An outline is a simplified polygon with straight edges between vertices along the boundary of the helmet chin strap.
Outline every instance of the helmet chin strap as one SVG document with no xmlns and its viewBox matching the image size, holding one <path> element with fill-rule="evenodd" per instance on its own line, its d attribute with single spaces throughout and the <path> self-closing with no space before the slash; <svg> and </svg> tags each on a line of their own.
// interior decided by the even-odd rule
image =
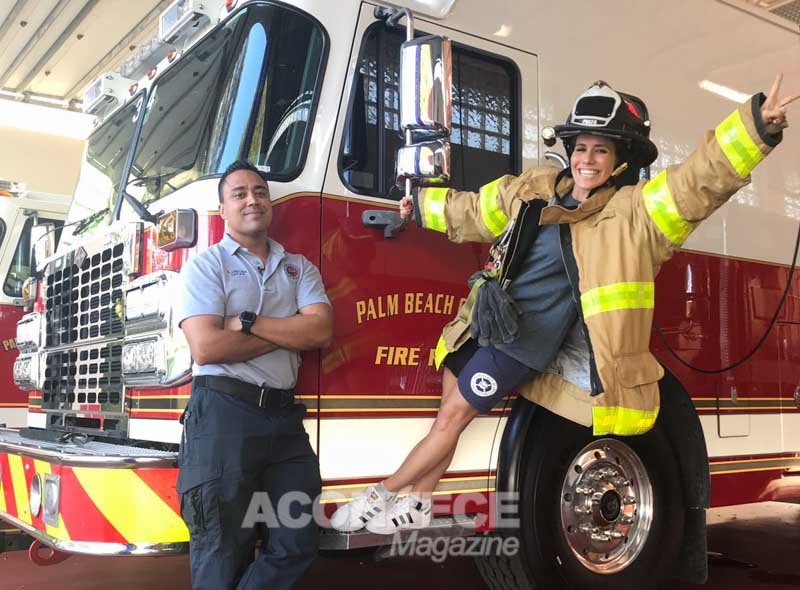
<svg viewBox="0 0 800 590">
<path fill-rule="evenodd" d="M 614 179 L 623 173 L 629 166 L 627 162 L 624 162 L 615 169 L 605 183 L 592 189 L 589 194 L 586 198 L 588 199 L 592 197 L 597 191 L 610 186 L 614 186 Z"/>
<path fill-rule="evenodd" d="M 623 173 L 629 166 L 627 162 L 624 162 L 618 166 L 612 173 L 610 178 L 613 178 Z"/>
</svg>

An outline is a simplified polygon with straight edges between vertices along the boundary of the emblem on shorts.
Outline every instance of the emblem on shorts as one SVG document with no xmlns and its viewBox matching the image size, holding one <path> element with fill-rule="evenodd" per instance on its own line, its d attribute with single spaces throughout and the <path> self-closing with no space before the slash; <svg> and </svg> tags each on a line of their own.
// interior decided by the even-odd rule
<svg viewBox="0 0 800 590">
<path fill-rule="evenodd" d="M 298 280 L 300 274 L 299 269 L 295 266 L 291 264 L 285 264 L 284 269 L 288 277 L 294 281 Z"/>
<path fill-rule="evenodd" d="M 489 397 L 496 393 L 498 388 L 496 380 L 488 374 L 481 372 L 474 374 L 471 379 L 470 386 L 473 393 L 481 397 Z"/>
</svg>

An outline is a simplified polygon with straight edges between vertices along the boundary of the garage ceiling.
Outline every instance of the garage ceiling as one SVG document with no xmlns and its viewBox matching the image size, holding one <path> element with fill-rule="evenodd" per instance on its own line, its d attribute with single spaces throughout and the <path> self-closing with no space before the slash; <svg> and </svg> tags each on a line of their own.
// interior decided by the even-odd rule
<svg viewBox="0 0 800 590">
<path fill-rule="evenodd" d="M 800 24 L 800 0 L 748 0 L 749 3 L 766 10 L 780 17 L 790 20 L 796 24 Z"/>
<path fill-rule="evenodd" d="M 0 88 L 0 96 L 75 108 L 87 86 L 103 72 L 118 71 L 124 62 L 132 57 L 140 44 L 147 43 L 157 32 L 159 15 L 170 4 L 172 0 L 0 0 Z"/>
<path fill-rule="evenodd" d="M 168 7 L 172 0 L 0 0 L 0 93 L 0 98 L 42 103 L 77 110 L 86 87 L 102 73 L 119 70 L 135 53 L 140 46 L 146 44 L 156 35 L 160 13 Z M 793 22 L 795 26 L 800 22 L 800 0 L 743 0 L 756 11 L 765 11 Z"/>
</svg>

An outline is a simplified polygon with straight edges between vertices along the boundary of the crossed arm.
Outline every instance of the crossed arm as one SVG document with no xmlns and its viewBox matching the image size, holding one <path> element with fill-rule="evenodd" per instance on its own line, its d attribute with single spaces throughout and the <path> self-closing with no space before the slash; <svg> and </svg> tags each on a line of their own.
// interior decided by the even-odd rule
<svg viewBox="0 0 800 590">
<path fill-rule="evenodd" d="M 213 315 L 202 315 L 186 318 L 181 324 L 194 359 L 199 365 L 247 361 L 280 348 L 298 351 L 313 350 L 326 347 L 330 344 L 333 333 L 333 323 L 331 307 L 325 303 L 318 303 L 301 308 L 297 314 L 286 318 L 258 317 L 249 335 L 241 332 L 241 324 L 237 315 L 225 318 Z"/>
</svg>

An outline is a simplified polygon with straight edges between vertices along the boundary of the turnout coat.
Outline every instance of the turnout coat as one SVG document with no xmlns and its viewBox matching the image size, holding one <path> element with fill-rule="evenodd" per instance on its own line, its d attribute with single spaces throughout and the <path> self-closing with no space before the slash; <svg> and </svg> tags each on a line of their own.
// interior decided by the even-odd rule
<svg viewBox="0 0 800 590">
<path fill-rule="evenodd" d="M 421 189 L 414 200 L 421 226 L 444 233 L 454 242 L 509 242 L 501 254 L 495 274 L 503 285 L 503 273 L 522 254 L 512 243 L 528 224 L 537 224 L 537 216 L 528 214 L 536 200 L 547 202 L 538 218 L 538 224 L 560 224 L 562 253 L 578 306 L 586 340 L 592 388 L 591 395 L 555 373 L 543 373 L 519 389 L 522 396 L 580 424 L 593 426 L 594 435 L 635 435 L 651 430 L 657 418 L 660 401 L 658 382 L 665 372 L 649 350 L 654 304 L 654 280 L 661 266 L 678 250 L 693 230 L 750 180 L 751 171 L 782 139 L 781 134 L 767 134 L 759 111 L 765 95 L 756 95 L 703 137 L 698 147 L 683 164 L 667 167 L 650 180 L 618 189 L 609 185 L 598 190 L 573 211 L 557 205 L 555 197 L 571 190 L 573 179 L 551 167 L 536 167 L 516 177 L 508 174 L 482 187 L 477 193 L 440 188 Z M 472 292 L 453 320 L 445 326 L 435 353 L 437 368 L 447 353 L 456 350 L 470 338 Z"/>
</svg>

